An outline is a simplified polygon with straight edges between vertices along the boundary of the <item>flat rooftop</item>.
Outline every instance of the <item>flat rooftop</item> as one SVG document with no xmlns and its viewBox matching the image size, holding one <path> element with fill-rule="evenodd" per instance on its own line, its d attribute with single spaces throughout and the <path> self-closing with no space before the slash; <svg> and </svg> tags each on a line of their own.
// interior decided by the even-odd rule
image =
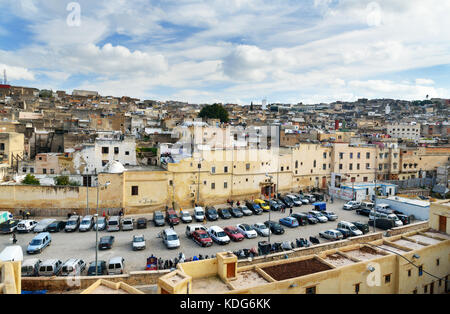
<svg viewBox="0 0 450 314">
<path fill-rule="evenodd" d="M 402 246 L 413 249 L 413 250 L 420 249 L 426 247 L 426 246 L 420 244 L 415 242 L 404 239 L 398 239 L 400 240 L 392 241 L 392 242 L 401 246 Z"/>
<path fill-rule="evenodd" d="M 344 251 L 342 252 L 352 257 L 362 261 L 367 260 L 369 260 L 382 257 L 386 255 L 385 253 L 382 253 L 370 247 L 363 246 L 361 248 L 348 251 Z"/>
<path fill-rule="evenodd" d="M 418 234 L 412 236 L 408 236 L 408 238 L 428 244 L 433 245 L 441 242 L 441 240 L 436 239 L 422 235 Z"/>
<path fill-rule="evenodd" d="M 216 276 L 212 276 L 210 277 L 194 279 L 192 281 L 192 291 L 190 291 L 194 294 L 217 294 L 231 291 L 231 289 L 224 283 L 220 277 Z"/>
<path fill-rule="evenodd" d="M 409 204 L 418 206 L 423 207 L 428 207 L 430 206 L 430 202 L 428 201 L 413 199 L 395 196 L 390 196 L 392 197 L 388 197 L 387 200 Z M 380 203 L 382 203 L 382 200 L 380 200 Z"/>
<path fill-rule="evenodd" d="M 257 271 L 251 270 L 247 270 L 249 271 L 238 272 L 237 275 L 237 279 L 232 281 L 230 281 L 230 283 L 236 290 L 245 289 L 262 285 L 269 283 L 266 279 L 261 276 Z"/>
<path fill-rule="evenodd" d="M 348 265 L 353 264 L 356 262 L 344 256 L 337 253 L 336 253 L 325 256 L 323 259 L 327 262 L 337 267 L 345 266 Z"/>
<path fill-rule="evenodd" d="M 285 263 L 277 265 L 266 267 L 261 269 L 274 279 L 278 281 L 299 277 L 328 270 L 333 269 L 328 265 L 315 258 L 310 258 L 312 259 L 308 259 L 289 263 Z"/>
</svg>

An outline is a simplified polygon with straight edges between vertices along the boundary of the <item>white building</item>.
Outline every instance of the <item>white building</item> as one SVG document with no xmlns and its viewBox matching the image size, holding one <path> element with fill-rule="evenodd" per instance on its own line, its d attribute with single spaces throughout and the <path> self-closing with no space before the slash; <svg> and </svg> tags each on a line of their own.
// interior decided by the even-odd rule
<svg viewBox="0 0 450 314">
<path fill-rule="evenodd" d="M 387 126 L 387 134 L 394 138 L 408 139 L 412 140 L 416 140 L 420 139 L 421 130 L 421 126 L 420 124 L 410 123 L 412 124 L 404 123 L 396 123 L 388 125 Z"/>
<path fill-rule="evenodd" d="M 106 165 L 112 161 L 116 161 L 125 166 L 137 166 L 136 151 L 136 144 L 134 136 L 125 136 L 120 133 L 114 132 L 110 133 L 103 133 L 96 139 L 94 143 L 90 143 L 84 144 L 81 150 L 74 152 L 74 168 L 81 174 L 89 173 L 90 174 L 103 172 Z"/>
</svg>

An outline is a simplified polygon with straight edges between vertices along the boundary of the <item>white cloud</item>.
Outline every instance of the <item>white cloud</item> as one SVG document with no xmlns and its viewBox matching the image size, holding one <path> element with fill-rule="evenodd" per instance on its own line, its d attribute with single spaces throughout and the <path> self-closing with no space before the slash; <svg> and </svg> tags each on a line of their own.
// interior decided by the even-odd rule
<svg viewBox="0 0 450 314">
<path fill-rule="evenodd" d="M 16 80 L 27 80 L 34 81 L 35 79 L 35 74 L 31 71 L 28 69 L 21 67 L 12 66 L 4 64 L 0 64 L 0 70 L 2 80 L 3 78 L 3 74 L 4 70 L 6 70 L 8 82 L 11 83 L 11 81 Z"/>
</svg>

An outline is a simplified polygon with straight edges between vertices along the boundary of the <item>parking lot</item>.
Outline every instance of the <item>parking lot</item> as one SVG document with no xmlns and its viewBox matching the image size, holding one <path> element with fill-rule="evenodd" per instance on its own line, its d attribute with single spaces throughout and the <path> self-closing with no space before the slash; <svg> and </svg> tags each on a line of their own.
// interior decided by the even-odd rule
<svg viewBox="0 0 450 314">
<path fill-rule="evenodd" d="M 258 241 L 269 240 L 260 236 L 254 239 L 247 239 L 236 243 L 232 242 L 224 246 L 214 243 L 211 247 L 205 248 L 201 247 L 185 235 L 186 224 L 181 223 L 174 228 L 180 239 L 181 247 L 174 250 L 167 249 L 158 235 L 164 228 L 169 228 L 168 224 L 164 227 L 155 227 L 150 220 L 147 229 L 135 229 L 131 231 L 125 231 L 113 232 L 99 231 L 99 238 L 106 235 L 113 235 L 115 239 L 112 249 L 98 252 L 98 259 L 107 261 L 113 256 L 121 256 L 125 258 L 126 271 L 145 270 L 147 258 L 152 255 L 165 259 L 171 259 L 178 256 L 179 252 L 183 252 L 187 258 L 202 254 L 202 256 L 215 254 L 222 251 L 233 251 L 244 248 L 249 249 L 258 245 Z M 43 253 L 32 255 L 26 254 L 27 245 L 36 234 L 32 233 L 26 234 L 17 234 L 17 244 L 23 248 L 24 254 L 24 260 L 36 257 L 42 260 L 53 258 L 59 259 L 64 262 L 70 258 L 81 258 L 87 263 L 95 260 L 96 231 L 67 233 L 62 231 L 58 233 L 51 233 L 52 241 L 50 246 L 44 249 Z M 294 241 L 298 238 L 307 238 L 318 235 L 320 231 L 336 228 L 338 222 L 342 220 L 349 221 L 355 221 L 368 222 L 368 217 L 357 215 L 355 211 L 347 211 L 342 209 L 344 201 L 337 200 L 332 204 L 327 202 L 327 211 L 332 211 L 338 215 L 338 219 L 335 221 L 291 228 L 283 226 L 286 232 L 282 235 L 271 235 L 271 242 Z M 220 218 L 213 222 L 207 221 L 205 228 L 216 225 L 223 228 L 227 226 L 235 226 L 240 223 L 252 224 L 269 220 L 269 212 L 261 215 L 255 215 L 239 218 L 233 218 L 225 220 Z M 146 249 L 141 251 L 132 251 L 132 241 L 133 235 L 143 234 L 146 240 Z M 11 244 L 11 235 L 0 235 L 0 251 L 5 247 Z M 289 209 L 284 213 L 272 211 L 270 215 L 271 220 L 278 222 L 280 218 L 289 216 Z M 313 205 L 305 205 L 293 208 L 293 213 L 300 212 L 307 212 L 313 209 Z M 145 217 L 151 220 L 153 214 L 148 215 L 134 216 L 132 218 Z M 227 205 L 217 205 L 216 210 Z M 320 243 L 328 241 L 320 237 Z M 373 227 L 370 227 L 370 232 L 373 232 Z M 66 218 L 59 217 L 60 221 Z"/>
</svg>

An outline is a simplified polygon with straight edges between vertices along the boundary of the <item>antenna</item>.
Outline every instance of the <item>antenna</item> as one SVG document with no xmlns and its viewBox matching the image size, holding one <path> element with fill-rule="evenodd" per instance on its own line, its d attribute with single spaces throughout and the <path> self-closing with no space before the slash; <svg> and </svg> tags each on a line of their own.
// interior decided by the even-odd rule
<svg viewBox="0 0 450 314">
<path fill-rule="evenodd" d="M 7 80 L 6 69 L 4 69 L 4 85 L 7 85 Z"/>
</svg>

